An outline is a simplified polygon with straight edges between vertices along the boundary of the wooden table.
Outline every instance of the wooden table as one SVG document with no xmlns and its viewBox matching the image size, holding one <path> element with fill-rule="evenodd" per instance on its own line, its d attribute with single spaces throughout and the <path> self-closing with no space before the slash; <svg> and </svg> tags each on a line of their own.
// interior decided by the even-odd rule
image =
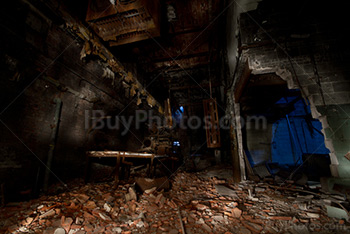
<svg viewBox="0 0 350 234">
<path fill-rule="evenodd" d="M 153 166 L 154 159 L 156 155 L 149 153 L 141 153 L 122 151 L 87 151 L 86 154 L 88 160 L 87 165 L 87 169 L 89 166 L 89 159 L 93 157 L 102 158 L 115 158 L 117 159 L 116 166 L 115 179 L 116 185 L 119 181 L 119 170 L 121 162 L 124 162 L 125 158 L 148 158 L 151 160 L 149 168 L 149 174 L 151 173 L 151 169 Z"/>
</svg>

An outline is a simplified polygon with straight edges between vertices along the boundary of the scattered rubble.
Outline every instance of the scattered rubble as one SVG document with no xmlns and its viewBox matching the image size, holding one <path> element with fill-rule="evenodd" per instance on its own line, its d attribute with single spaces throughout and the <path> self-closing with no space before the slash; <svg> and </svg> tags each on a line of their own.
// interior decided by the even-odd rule
<svg viewBox="0 0 350 234">
<path fill-rule="evenodd" d="M 345 208 L 349 203 L 341 196 L 337 196 L 318 190 L 309 191 L 289 183 L 279 187 L 272 180 L 258 183 L 247 181 L 237 184 L 233 184 L 224 179 L 219 179 L 214 177 L 208 178 L 201 176 L 201 172 L 197 173 L 178 172 L 171 180 L 171 190 L 166 190 L 161 186 L 153 184 L 155 180 L 138 180 L 137 185 L 143 188 L 143 193 L 136 194 L 135 184 L 127 184 L 115 186 L 111 183 L 81 185 L 76 187 L 68 192 L 53 196 L 44 196 L 36 200 L 21 203 L 16 206 L 8 206 L 0 209 L 0 233 L 53 233 L 57 234 L 128 233 L 244 233 L 250 234 L 259 233 L 302 233 L 319 232 L 324 233 L 337 232 L 346 233 L 350 231 L 350 225 L 348 221 L 348 213 Z M 140 185 L 140 181 L 153 182 L 148 186 Z"/>
<path fill-rule="evenodd" d="M 168 190 L 170 187 L 169 181 L 167 177 L 162 177 L 153 179 L 147 178 L 135 178 L 136 185 L 139 187 L 142 192 L 151 193 L 154 188 L 158 189 L 159 190 L 163 189 Z"/>
</svg>

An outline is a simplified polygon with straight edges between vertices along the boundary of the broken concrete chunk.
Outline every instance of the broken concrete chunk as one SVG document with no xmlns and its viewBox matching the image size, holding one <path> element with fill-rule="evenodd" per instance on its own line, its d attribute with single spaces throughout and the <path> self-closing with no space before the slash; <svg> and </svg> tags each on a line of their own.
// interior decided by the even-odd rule
<svg viewBox="0 0 350 234">
<path fill-rule="evenodd" d="M 215 221 L 222 222 L 224 221 L 224 217 L 220 215 L 217 215 L 212 217 Z"/>
<path fill-rule="evenodd" d="M 257 187 L 255 189 L 255 193 L 264 192 L 266 189 L 265 188 Z"/>
<path fill-rule="evenodd" d="M 212 229 L 205 223 L 204 222 L 201 226 L 203 229 L 210 233 L 212 232 Z"/>
<path fill-rule="evenodd" d="M 104 220 L 111 221 L 111 218 L 107 216 L 107 215 L 102 213 L 98 213 L 100 217 Z"/>
<path fill-rule="evenodd" d="M 342 209 L 335 207 L 326 205 L 327 213 L 328 216 L 332 218 L 344 219 L 348 221 L 349 221 L 349 217 L 346 211 Z"/>
<path fill-rule="evenodd" d="M 332 201 L 329 199 L 323 199 L 324 204 L 329 205 L 331 205 Z"/>
<path fill-rule="evenodd" d="M 316 219 L 320 218 L 320 215 L 315 213 L 306 212 L 306 215 L 311 218 L 316 218 Z"/>
<path fill-rule="evenodd" d="M 104 206 L 105 211 L 109 213 L 110 212 L 112 208 L 109 204 L 105 203 Z"/>
<path fill-rule="evenodd" d="M 40 219 L 50 217 L 50 216 L 54 216 L 56 214 L 54 209 L 52 209 L 39 216 Z"/>
<path fill-rule="evenodd" d="M 80 203 L 85 203 L 88 199 L 89 201 L 89 196 L 88 196 L 84 194 L 79 194 L 77 197 L 77 198 Z"/>
<path fill-rule="evenodd" d="M 54 234 L 64 234 L 67 232 L 62 228 L 57 228 L 54 232 Z"/>
<path fill-rule="evenodd" d="M 84 206 L 88 209 L 92 210 L 96 208 L 97 206 L 94 201 L 88 201 Z"/>
<path fill-rule="evenodd" d="M 24 227 L 20 227 L 19 230 L 21 232 L 28 232 L 29 231 L 28 228 Z"/>
<path fill-rule="evenodd" d="M 76 231 L 72 233 L 74 234 L 85 234 L 87 233 L 83 230 L 74 230 Z M 71 229 L 71 231 L 72 231 L 72 230 Z"/>
<path fill-rule="evenodd" d="M 129 208 L 132 213 L 133 211 L 133 214 L 136 210 L 136 205 L 137 204 L 133 203 L 131 204 L 130 204 Z"/>
<path fill-rule="evenodd" d="M 91 224 L 88 224 L 84 226 L 84 230 L 87 232 L 91 232 L 95 229 L 94 228 Z"/>
<path fill-rule="evenodd" d="M 239 208 L 236 208 L 232 209 L 231 213 L 232 211 L 232 216 L 236 218 L 242 217 L 241 216 L 242 212 Z"/>
<path fill-rule="evenodd" d="M 237 193 L 233 190 L 223 185 L 217 185 L 216 183 L 215 188 L 217 192 L 218 193 L 222 196 L 229 196 L 233 198 L 238 199 Z"/>
<path fill-rule="evenodd" d="M 202 224 L 205 223 L 203 219 L 204 218 L 201 218 L 195 222 L 198 224 Z"/>
<path fill-rule="evenodd" d="M 63 216 L 61 218 L 61 226 L 65 229 L 68 234 L 70 229 L 72 222 L 73 224 L 73 219 L 69 217 L 65 218 L 67 217 Z"/>
<path fill-rule="evenodd" d="M 84 212 L 84 218 L 89 222 L 94 222 L 96 218 L 94 216 L 87 212 Z"/>
<path fill-rule="evenodd" d="M 30 217 L 26 218 L 24 225 L 26 226 L 31 224 L 33 222 L 34 218 Z"/>
<path fill-rule="evenodd" d="M 202 211 L 208 209 L 209 207 L 205 205 L 201 204 L 197 204 L 196 207 L 197 209 Z"/>
<path fill-rule="evenodd" d="M 144 227 L 144 222 L 143 221 L 139 221 L 136 225 L 139 229 L 140 228 Z"/>
<path fill-rule="evenodd" d="M 158 187 L 153 187 L 153 188 L 145 190 L 144 193 L 149 194 L 153 193 L 157 188 Z"/>
<path fill-rule="evenodd" d="M 144 192 L 155 187 L 158 191 L 163 189 L 168 190 L 170 186 L 170 184 L 168 178 L 166 177 L 157 178 L 153 179 L 146 178 L 142 178 L 138 177 L 140 178 L 135 178 L 136 184 L 141 191 Z"/>
<path fill-rule="evenodd" d="M 135 190 L 131 187 L 129 187 L 128 192 L 130 193 L 125 194 L 125 200 L 128 201 L 135 200 L 135 201 L 137 200 L 137 196 Z"/>
<path fill-rule="evenodd" d="M 345 196 L 337 195 L 332 195 L 331 198 L 341 201 L 345 201 L 346 200 Z"/>
<path fill-rule="evenodd" d="M 299 204 L 298 205 L 298 206 L 300 210 L 305 210 L 303 211 L 307 210 L 307 204 L 305 203 L 301 203 Z"/>
<path fill-rule="evenodd" d="M 241 234 L 251 234 L 251 231 L 248 229 L 244 227 L 240 227 L 238 233 Z"/>
<path fill-rule="evenodd" d="M 75 224 L 80 225 L 84 222 L 84 219 L 79 217 L 77 217 L 75 221 Z"/>
<path fill-rule="evenodd" d="M 119 227 L 115 227 L 117 228 L 113 228 L 112 231 L 113 232 L 118 233 L 122 233 L 123 230 Z"/>
<path fill-rule="evenodd" d="M 242 221 L 243 226 L 245 227 L 254 233 L 260 233 L 263 229 L 263 227 L 257 224 L 250 222 L 246 221 Z"/>
<path fill-rule="evenodd" d="M 161 200 L 163 196 L 163 194 L 159 193 L 161 194 L 158 194 L 155 200 L 155 203 L 158 204 Z"/>
<path fill-rule="evenodd" d="M 70 234 L 75 234 L 80 230 L 78 229 L 69 229 L 71 230 L 67 233 Z M 82 232 L 85 233 L 85 231 Z"/>
</svg>

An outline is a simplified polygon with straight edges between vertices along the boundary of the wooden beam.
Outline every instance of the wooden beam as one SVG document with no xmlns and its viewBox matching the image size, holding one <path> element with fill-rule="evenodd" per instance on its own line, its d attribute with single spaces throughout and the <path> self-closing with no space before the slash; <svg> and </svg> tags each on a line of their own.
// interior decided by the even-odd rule
<svg viewBox="0 0 350 234">
<path fill-rule="evenodd" d="M 220 129 L 218 116 L 218 112 L 216 99 L 205 99 L 207 100 L 203 100 L 203 104 L 205 120 L 206 131 L 207 143 L 207 147 L 210 148 L 218 148 L 221 146 Z M 209 117 L 211 118 L 206 118 Z"/>
</svg>

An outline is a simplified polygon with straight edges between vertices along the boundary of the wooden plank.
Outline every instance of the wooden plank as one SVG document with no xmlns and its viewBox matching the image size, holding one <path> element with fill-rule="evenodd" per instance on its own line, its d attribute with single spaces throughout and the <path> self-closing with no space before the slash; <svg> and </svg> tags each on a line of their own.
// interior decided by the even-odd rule
<svg viewBox="0 0 350 234">
<path fill-rule="evenodd" d="M 221 146 L 220 131 L 219 121 L 218 116 L 217 104 L 215 99 L 206 99 L 208 100 L 203 100 L 204 113 L 205 119 L 205 125 L 207 141 L 207 147 L 210 148 L 217 148 Z"/>
<path fill-rule="evenodd" d="M 152 158 L 156 156 L 154 154 L 146 153 L 141 153 L 122 151 L 88 151 L 87 154 L 88 157 L 117 157 L 121 156 L 127 158 Z"/>
</svg>

